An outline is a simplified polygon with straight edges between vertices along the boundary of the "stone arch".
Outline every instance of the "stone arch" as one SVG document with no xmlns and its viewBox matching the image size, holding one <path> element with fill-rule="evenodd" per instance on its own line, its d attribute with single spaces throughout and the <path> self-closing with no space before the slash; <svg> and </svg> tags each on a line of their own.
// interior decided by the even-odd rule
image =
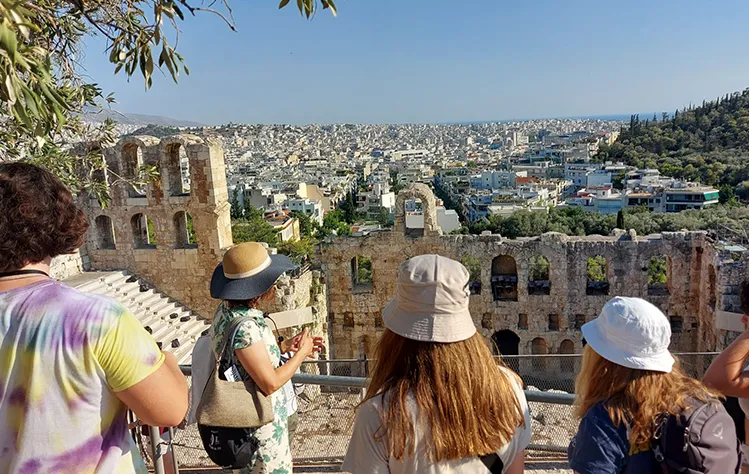
<svg viewBox="0 0 749 474">
<path fill-rule="evenodd" d="M 111 218 L 105 215 L 100 215 L 94 220 L 96 248 L 104 250 L 109 249 L 116 249 L 113 224 Z"/>
<path fill-rule="evenodd" d="M 170 196 L 181 196 L 190 195 L 190 188 L 191 180 L 190 171 L 191 167 L 186 152 L 185 148 L 180 141 L 173 141 L 164 145 L 165 153 L 165 166 L 168 179 L 168 191 Z"/>
<path fill-rule="evenodd" d="M 517 270 L 517 266 L 514 258 L 509 255 L 499 255 L 492 260 L 492 275 L 491 280 L 493 297 L 494 301 L 517 301 L 518 297 L 517 285 L 518 281 Z"/>
<path fill-rule="evenodd" d="M 492 351 L 497 355 L 503 356 L 504 361 L 513 371 L 518 372 L 519 370 L 519 358 L 510 356 L 517 356 L 519 353 L 520 338 L 516 333 L 510 330 L 498 330 L 492 336 Z"/>
<path fill-rule="evenodd" d="M 646 269 L 648 280 L 647 294 L 651 296 L 660 296 L 669 294 L 670 280 L 670 257 L 663 255 L 659 255 L 649 259 Z"/>
<path fill-rule="evenodd" d="M 608 263 L 606 258 L 600 254 L 595 256 L 589 257 L 588 256 L 586 266 L 586 295 L 609 295 L 608 267 Z"/>
<path fill-rule="evenodd" d="M 574 372 L 575 364 L 575 358 L 571 357 L 560 357 L 560 366 L 561 372 L 569 373 Z M 575 354 L 575 345 L 573 341 L 569 339 L 565 339 L 560 343 L 559 350 L 559 354 Z"/>
<path fill-rule="evenodd" d="M 427 185 L 420 183 L 414 183 L 399 193 L 396 199 L 396 208 L 394 226 L 394 231 L 406 233 L 406 217 L 405 204 L 408 199 L 417 199 L 421 201 L 423 209 L 424 219 L 424 228 L 423 235 L 441 235 L 442 232 L 437 222 L 436 205 L 435 195 Z"/>
<path fill-rule="evenodd" d="M 541 337 L 536 337 L 531 342 L 531 354 L 536 355 L 544 355 L 548 354 L 548 345 L 546 340 Z M 546 357 L 537 357 L 532 359 L 532 365 L 535 370 L 545 370 L 546 366 Z"/>
<path fill-rule="evenodd" d="M 140 169 L 144 164 L 142 148 L 137 142 L 125 142 L 122 146 L 121 150 L 122 164 L 122 173 L 124 179 L 131 180 L 138 180 L 140 176 Z M 132 198 L 145 197 L 145 186 L 137 184 L 126 184 L 127 188 L 127 195 Z"/>
<path fill-rule="evenodd" d="M 550 267 L 549 260 L 543 255 L 532 256 L 529 262 L 528 273 L 528 295 L 550 295 Z"/>
<path fill-rule="evenodd" d="M 155 232 L 154 225 L 150 218 L 142 213 L 137 213 L 131 217 L 131 226 L 133 238 L 133 247 L 137 249 L 144 249 L 155 248 Z"/>
<path fill-rule="evenodd" d="M 174 238 L 175 248 L 193 248 L 197 247 L 196 237 L 192 218 L 188 212 L 180 211 L 174 214 L 173 220 Z"/>
</svg>

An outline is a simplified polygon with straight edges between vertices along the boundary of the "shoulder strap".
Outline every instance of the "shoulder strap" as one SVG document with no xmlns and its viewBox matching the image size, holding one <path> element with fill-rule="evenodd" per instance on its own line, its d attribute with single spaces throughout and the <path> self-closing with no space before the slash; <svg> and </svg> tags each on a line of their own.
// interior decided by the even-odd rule
<svg viewBox="0 0 749 474">
<path fill-rule="evenodd" d="M 235 317 L 227 327 L 224 336 L 222 344 L 220 353 L 216 354 L 216 362 L 218 366 L 222 357 L 225 353 L 229 342 L 233 340 L 235 334 L 241 324 L 252 319 L 249 315 L 240 315 Z"/>
<path fill-rule="evenodd" d="M 497 453 L 493 453 L 488 455 L 482 456 L 479 457 L 482 462 L 489 470 L 491 474 L 502 474 L 504 468 L 504 464 L 500 457 L 499 457 Z"/>
</svg>

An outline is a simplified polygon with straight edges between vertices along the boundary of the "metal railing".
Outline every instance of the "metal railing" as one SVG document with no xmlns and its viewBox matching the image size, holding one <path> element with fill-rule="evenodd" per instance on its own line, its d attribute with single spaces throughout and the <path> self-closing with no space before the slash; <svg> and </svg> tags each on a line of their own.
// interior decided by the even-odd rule
<svg viewBox="0 0 749 474">
<path fill-rule="evenodd" d="M 323 373 L 304 373 L 295 375 L 292 380 L 297 384 L 304 384 L 305 390 L 299 398 L 299 424 L 292 445 L 292 452 L 295 462 L 339 461 L 344 455 L 351 435 L 356 408 L 366 389 L 369 360 L 359 359 L 306 361 L 303 370 Z M 564 453 L 577 429 L 577 421 L 571 406 L 574 402 L 574 381 L 580 368 L 581 356 L 572 354 L 532 355 L 502 357 L 504 363 L 520 375 L 523 380 L 525 395 L 530 407 L 532 420 L 532 441 L 527 449 L 532 452 Z M 204 468 L 216 468 L 203 449 L 197 428 L 193 425 L 184 430 L 174 430 L 170 440 L 175 467 Z M 163 460 L 165 443 L 158 435 L 158 428 L 150 428 L 149 440 L 143 439 L 141 445 L 149 446 L 145 455 L 151 458 L 150 463 L 156 474 L 164 474 Z M 684 370 L 691 376 L 700 378 L 717 353 L 676 354 Z M 181 366 L 183 372 L 191 382 L 191 366 Z"/>
</svg>

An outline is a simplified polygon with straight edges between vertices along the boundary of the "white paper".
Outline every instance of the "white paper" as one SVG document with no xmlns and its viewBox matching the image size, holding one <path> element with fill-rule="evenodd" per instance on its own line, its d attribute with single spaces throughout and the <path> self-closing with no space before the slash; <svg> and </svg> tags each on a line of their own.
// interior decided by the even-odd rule
<svg viewBox="0 0 749 474">
<path fill-rule="evenodd" d="M 716 311 L 715 324 L 716 328 L 718 329 L 737 332 L 744 332 L 746 328 L 745 327 L 741 320 L 743 315 L 742 313 L 736 313 L 724 311 Z"/>
<path fill-rule="evenodd" d="M 226 381 L 235 382 L 240 380 L 239 375 L 238 368 L 234 365 L 231 366 L 231 367 L 224 372 L 224 374 Z"/>
</svg>

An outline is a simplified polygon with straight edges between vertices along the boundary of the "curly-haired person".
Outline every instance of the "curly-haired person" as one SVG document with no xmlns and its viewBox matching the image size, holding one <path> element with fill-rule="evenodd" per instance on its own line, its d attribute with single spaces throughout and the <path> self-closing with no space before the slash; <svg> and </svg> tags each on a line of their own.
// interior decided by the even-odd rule
<svg viewBox="0 0 749 474">
<path fill-rule="evenodd" d="M 70 191 L 47 170 L 25 163 L 0 163 L 0 450 L 2 457 L 0 472 L 147 473 L 128 430 L 125 410 L 132 409 L 142 423 L 157 426 L 179 425 L 187 409 L 187 386 L 173 355 L 161 352 L 152 337 L 142 328 L 137 319 L 116 301 L 97 295 L 81 293 L 49 278 L 50 262 L 55 256 L 72 253 L 83 244 L 88 226 L 85 214 L 76 204 Z"/>
</svg>

